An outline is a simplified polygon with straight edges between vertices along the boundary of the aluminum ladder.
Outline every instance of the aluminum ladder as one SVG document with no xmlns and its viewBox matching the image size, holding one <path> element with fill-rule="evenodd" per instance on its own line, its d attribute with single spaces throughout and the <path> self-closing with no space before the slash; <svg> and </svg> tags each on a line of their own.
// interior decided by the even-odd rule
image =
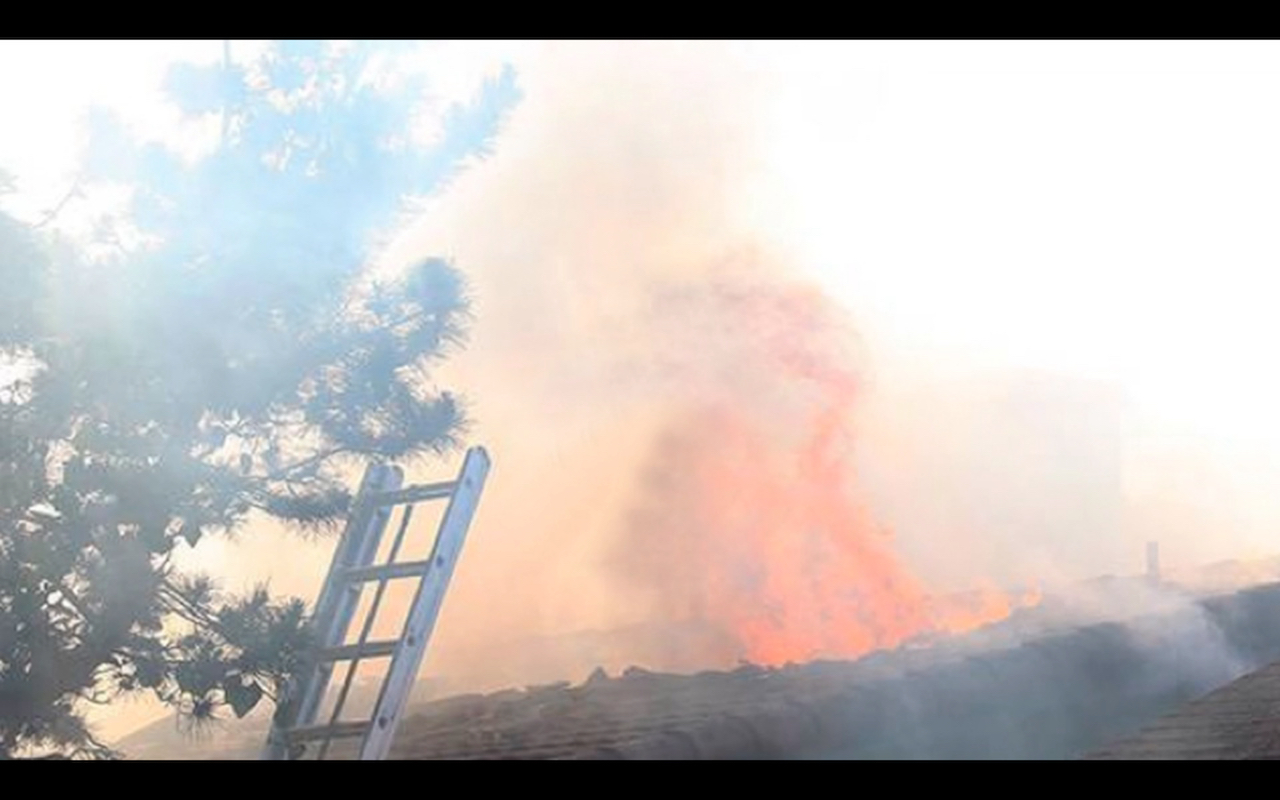
<svg viewBox="0 0 1280 800">
<path fill-rule="evenodd" d="M 266 760 L 292 760 L 312 754 L 324 760 L 334 740 L 359 738 L 359 760 L 380 760 L 386 757 L 415 679 L 490 467 L 490 458 L 482 447 L 468 449 L 460 473 L 455 481 L 402 487 L 403 473 L 399 467 L 374 463 L 366 470 L 315 608 L 311 624 L 319 642 L 318 654 L 288 691 L 275 716 L 263 755 Z M 429 557 L 422 561 L 396 562 L 416 503 L 435 500 L 448 500 Z M 418 578 L 418 587 L 399 638 L 369 642 L 370 632 L 389 581 Z M 341 721 L 341 716 L 360 661 L 389 657 L 390 661 L 369 720 Z M 348 670 L 327 719 L 317 722 L 318 710 L 329 686 L 336 663 L 347 662 Z M 376 583 L 370 607 L 354 644 L 346 642 L 364 585 Z M 385 563 L 374 564 L 383 535 L 397 507 L 403 508 Z"/>
</svg>

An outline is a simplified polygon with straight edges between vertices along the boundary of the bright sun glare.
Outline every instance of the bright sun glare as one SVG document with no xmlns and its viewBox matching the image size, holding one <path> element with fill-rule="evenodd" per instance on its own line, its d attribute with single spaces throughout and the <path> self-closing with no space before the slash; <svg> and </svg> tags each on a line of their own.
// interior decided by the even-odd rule
<svg viewBox="0 0 1280 800">
<path fill-rule="evenodd" d="M 1271 232 L 1280 207 L 1280 159 L 1271 145 L 1280 130 L 1276 104 L 1257 101 L 1276 90 L 1278 52 L 1266 46 L 1150 43 L 841 44 L 769 49 L 771 68 L 786 74 L 773 116 L 772 165 L 782 186 L 777 213 L 802 262 L 856 311 L 860 321 L 907 357 L 968 360 L 983 366 L 1030 366 L 1116 381 L 1142 412 L 1218 439 L 1280 442 L 1280 378 L 1273 366 L 1280 327 L 1273 309 L 1280 244 Z"/>
<path fill-rule="evenodd" d="M 742 58 L 772 79 L 774 102 L 763 114 L 770 185 L 779 192 L 759 218 L 788 242 L 800 263 L 854 310 L 872 334 L 917 357 L 1036 366 L 1116 380 L 1148 411 L 1218 436 L 1261 435 L 1280 443 L 1280 381 L 1269 367 L 1278 330 L 1271 308 L 1278 246 L 1267 223 L 1279 212 L 1280 160 L 1271 145 L 1280 131 L 1280 112 L 1257 100 L 1273 85 L 1279 63 L 1273 50 L 1255 45 L 1139 43 L 898 43 L 779 43 L 741 47 Z M 10 42 L 0 46 L 0 70 L 39 78 L 0 85 L 0 102 L 31 123 L 0 128 L 0 158 L 18 175 L 23 194 L 14 205 L 31 213 L 51 206 L 72 182 L 80 116 L 92 102 L 118 107 L 136 127 L 160 138 L 181 139 L 176 113 L 159 102 L 163 67 L 177 57 L 207 62 L 221 57 L 220 42 L 66 43 Z M 439 49 L 434 62 L 457 65 L 443 75 L 474 75 L 504 55 L 529 56 L 530 46 L 456 44 Z M 437 87 L 455 95 L 466 93 L 465 81 L 454 78 Z"/>
</svg>

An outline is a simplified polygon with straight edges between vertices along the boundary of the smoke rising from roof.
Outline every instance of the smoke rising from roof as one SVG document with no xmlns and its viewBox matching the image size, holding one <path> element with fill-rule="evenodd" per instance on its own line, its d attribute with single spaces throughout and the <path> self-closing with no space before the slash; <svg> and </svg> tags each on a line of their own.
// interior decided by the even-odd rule
<svg viewBox="0 0 1280 800">
<path fill-rule="evenodd" d="M 623 49 L 565 47 L 525 74 L 528 105 L 519 111 L 496 158 L 460 183 L 414 240 L 458 258 L 473 279 L 478 319 L 469 348 L 443 371 L 473 399 L 477 438 L 492 447 L 498 465 L 437 641 L 438 668 L 445 671 L 451 649 L 471 651 L 499 630 L 506 639 L 655 624 L 706 624 L 734 627 L 700 666 L 721 666 L 736 659 L 851 655 L 934 630 L 939 612 L 872 509 L 861 486 L 858 421 L 875 377 L 875 360 L 852 320 L 779 245 L 752 224 L 767 176 L 761 166 L 758 118 L 767 90 L 731 45 L 633 45 Z M 612 651 L 616 667 L 659 658 L 639 645 L 633 653 Z M 955 582 L 966 589 L 985 576 L 970 570 Z M 583 661 L 564 668 L 583 675 L 592 665 Z"/>
<path fill-rule="evenodd" d="M 741 640 L 698 631 L 700 593 L 728 560 L 764 564 L 761 539 L 735 532 L 700 552 L 697 526 L 650 531 L 636 520 L 690 511 L 677 493 L 705 488 L 686 473 L 693 459 L 666 438 L 674 429 L 712 455 L 718 469 L 761 467 L 805 441 L 805 427 L 830 399 L 786 352 L 797 348 L 850 386 L 838 425 L 853 453 L 843 497 L 855 509 L 860 537 L 888 526 L 895 534 L 876 545 L 917 598 L 991 581 L 1005 588 L 1029 581 L 1066 582 L 1098 574 L 1138 572 L 1145 540 L 1162 539 L 1167 564 L 1217 557 L 1236 543 L 1226 530 L 1212 550 L 1198 545 L 1207 523 L 1245 521 L 1258 530 L 1275 515 L 1252 495 L 1244 511 L 1224 512 L 1218 497 L 1243 497 L 1241 460 L 1202 458 L 1193 441 L 1160 438 L 1116 384 L 1051 372 L 977 371 L 909 351 L 883 327 L 852 316 L 824 294 L 800 252 L 771 235 L 762 213 L 771 187 L 762 119 L 775 87 L 741 47 L 729 44 L 563 44 L 535 49 L 519 65 L 526 98 L 491 159 L 462 177 L 400 248 L 407 258 L 427 252 L 452 256 L 471 280 L 477 318 L 468 349 L 440 369 L 439 381 L 466 394 L 476 424 L 471 437 L 494 453 L 495 469 L 450 592 L 426 668 L 464 688 L 584 676 L 598 662 L 614 669 L 636 662 L 693 670 L 744 655 Z M 314 597 L 330 551 L 268 537 L 227 550 L 226 566 L 252 552 L 279 589 Z M 769 318 L 768 303 L 739 302 L 745 296 L 795 300 L 803 307 L 787 317 Z M 1204 668 L 1216 676 L 1235 668 L 1225 655 Z M 742 414 L 749 436 L 720 436 Z M 715 447 L 732 442 L 763 444 L 736 454 Z M 791 539 L 769 539 L 776 565 Z M 739 493 L 779 484 L 729 482 Z"/>
</svg>

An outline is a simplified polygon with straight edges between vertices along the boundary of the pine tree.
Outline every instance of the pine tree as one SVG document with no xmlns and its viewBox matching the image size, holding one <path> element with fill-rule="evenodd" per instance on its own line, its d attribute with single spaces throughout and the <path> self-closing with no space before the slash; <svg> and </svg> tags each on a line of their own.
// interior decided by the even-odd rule
<svg viewBox="0 0 1280 800">
<path fill-rule="evenodd" d="M 261 513 L 307 531 L 333 530 L 344 514 L 352 468 L 369 459 L 409 460 L 457 447 L 466 421 L 458 398 L 433 386 L 429 368 L 463 340 L 468 311 L 464 280 L 446 259 L 429 258 L 391 280 L 374 281 L 368 269 L 383 235 L 406 217 L 406 200 L 436 191 L 469 160 L 486 155 L 518 92 L 511 69 L 486 82 L 473 101 L 448 110 L 433 145 L 422 148 L 412 134 L 418 101 L 427 96 L 422 79 L 374 79 L 384 47 L 280 41 L 249 63 L 173 67 L 166 84 L 185 114 L 216 121 L 221 135 L 216 151 L 191 163 L 159 144 L 138 142 L 110 114 L 94 114 L 84 179 L 128 186 L 130 202 L 121 223 L 104 227 L 96 257 L 50 245 L 43 233 L 0 214 L 0 706 L 0 758 L 50 752 L 87 756 L 111 755 L 82 722 L 83 702 L 109 703 L 130 692 L 150 692 L 198 722 L 226 707 L 242 717 L 264 698 L 273 701 L 309 648 L 305 603 L 256 590 L 246 597 L 227 596 L 206 576 L 184 574 L 174 566 L 175 548 L 241 529 Z"/>
</svg>

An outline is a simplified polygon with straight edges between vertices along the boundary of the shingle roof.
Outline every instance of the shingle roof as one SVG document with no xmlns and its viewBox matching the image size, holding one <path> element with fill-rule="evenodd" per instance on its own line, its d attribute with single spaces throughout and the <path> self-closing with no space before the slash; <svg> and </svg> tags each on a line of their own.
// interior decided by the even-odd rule
<svg viewBox="0 0 1280 800">
<path fill-rule="evenodd" d="M 1090 755 L 1091 759 L 1121 760 L 1280 759 L 1280 662 L 1276 662 L 1241 678 L 1188 704 L 1165 716 L 1136 735 L 1114 743 Z"/>
<path fill-rule="evenodd" d="M 745 666 L 737 670 L 680 675 L 632 669 L 614 678 L 598 672 L 581 685 L 559 684 L 453 697 L 411 706 L 397 736 L 391 757 L 407 759 L 466 758 L 1073 758 L 1131 734 L 1184 703 L 1280 657 L 1280 583 L 1193 601 L 1181 601 L 1156 613 L 1118 622 L 1079 623 L 1079 613 L 1065 608 L 1058 617 L 1052 602 L 988 629 L 931 646 L 877 653 L 855 661 L 820 661 L 774 669 Z M 222 757 L 255 757 L 262 733 L 236 725 L 237 743 L 223 750 Z M 1106 595 L 1099 613 L 1115 617 L 1125 603 L 1123 590 Z M 159 754 L 139 735 L 128 751 L 150 758 Z M 1243 720 L 1261 731 L 1263 716 Z M 1164 725 L 1162 736 L 1173 739 L 1176 726 Z M 1280 699 L 1280 677 L 1270 674 Z"/>
<path fill-rule="evenodd" d="M 560 685 L 454 698 L 428 704 L 402 723 L 393 758 L 653 758 L 676 759 L 791 758 L 1070 758 L 1130 732 L 1193 697 L 1238 675 L 1242 670 L 1280 656 L 1280 585 L 1243 591 L 1130 622 L 1093 624 L 1000 647 L 979 641 L 879 654 L 853 662 L 818 662 L 772 670 L 753 669 L 670 676 L 635 669 L 613 680 L 598 673 L 582 686 Z M 1209 658 L 1205 651 L 1221 648 L 1222 658 Z M 1191 659 L 1179 647 L 1197 651 Z"/>
</svg>

